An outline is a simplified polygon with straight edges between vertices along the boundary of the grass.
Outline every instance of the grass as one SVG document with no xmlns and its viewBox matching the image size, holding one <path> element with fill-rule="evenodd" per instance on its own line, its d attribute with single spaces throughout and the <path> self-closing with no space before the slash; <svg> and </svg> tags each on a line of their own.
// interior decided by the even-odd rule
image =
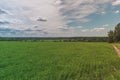
<svg viewBox="0 0 120 80">
<path fill-rule="evenodd" d="M 70 42 L 0 42 L 0 80 L 119 80 L 120 78 L 120 60 L 113 48 L 110 44 L 106 43 L 94 43 Z"/>
<path fill-rule="evenodd" d="M 114 45 L 118 48 L 120 49 L 120 43 L 113 43 L 113 45 Z"/>
</svg>

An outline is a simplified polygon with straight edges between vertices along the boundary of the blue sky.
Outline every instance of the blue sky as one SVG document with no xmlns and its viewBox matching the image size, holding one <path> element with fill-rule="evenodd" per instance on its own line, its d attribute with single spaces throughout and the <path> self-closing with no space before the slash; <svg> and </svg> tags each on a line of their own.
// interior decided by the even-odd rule
<svg viewBox="0 0 120 80">
<path fill-rule="evenodd" d="M 0 3 L 0 36 L 5 37 L 63 37 L 82 36 L 107 36 L 107 32 L 112 29 L 116 26 L 116 24 L 120 22 L 120 0 L 1 0 Z"/>
</svg>

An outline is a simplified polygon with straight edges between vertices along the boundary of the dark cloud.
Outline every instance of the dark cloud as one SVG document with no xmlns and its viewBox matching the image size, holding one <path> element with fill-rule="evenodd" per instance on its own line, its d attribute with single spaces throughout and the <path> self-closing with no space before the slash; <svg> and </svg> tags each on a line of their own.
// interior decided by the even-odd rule
<svg viewBox="0 0 120 80">
<path fill-rule="evenodd" d="M 0 25 L 10 24 L 10 22 L 4 21 L 0 21 Z"/>
<path fill-rule="evenodd" d="M 36 32 L 46 34 L 50 34 L 48 32 L 44 31 L 45 29 L 38 30 L 36 29 L 37 30 L 29 29 L 25 29 L 27 30 L 23 30 L 23 32 L 30 32 L 28 33 L 32 32 Z M 37 25 L 36 27 L 38 27 Z"/>
<path fill-rule="evenodd" d="M 43 18 L 38 18 L 37 21 L 46 22 L 47 22 L 47 20 Z"/>
<path fill-rule="evenodd" d="M 16 32 L 20 31 L 20 30 L 9 28 L 0 28 L 0 32 L 9 32 L 16 31 Z"/>
<path fill-rule="evenodd" d="M 45 34 L 49 34 L 50 33 L 43 31 L 45 30 L 37 30 L 27 29 L 25 30 L 21 30 L 25 33 L 26 32 L 31 33 L 32 32 L 36 32 Z"/>
<path fill-rule="evenodd" d="M 0 10 L 0 14 L 7 14 L 7 12 L 1 9 Z"/>
<path fill-rule="evenodd" d="M 19 32 L 32 32 L 33 31 L 42 32 L 44 30 L 32 30 L 32 29 L 20 30 L 9 28 L 0 28 L 0 32 L 12 32 L 10 33 Z"/>
<path fill-rule="evenodd" d="M 34 26 L 34 28 L 38 28 L 38 26 Z"/>
<path fill-rule="evenodd" d="M 8 31 L 8 32 L 13 30 L 9 28 L 0 28 L 0 32 L 4 31 Z"/>
<path fill-rule="evenodd" d="M 31 32 L 33 31 L 38 32 L 42 32 L 44 30 L 37 30 L 27 29 L 22 31 Z"/>
<path fill-rule="evenodd" d="M 0 34 L 9 34 L 7 33 L 12 34 L 20 33 L 22 31 L 18 30 L 9 28 L 0 28 Z"/>
<path fill-rule="evenodd" d="M 45 34 L 50 34 L 47 32 L 42 32 Z"/>
<path fill-rule="evenodd" d="M 6 28 L 2 27 L 4 28 L 0 28 L 0 34 L 4 36 L 7 35 L 26 35 L 39 34 L 39 33 L 42 34 L 47 34 L 49 33 L 42 30 L 33 30 L 31 29 L 21 30 L 10 28 Z M 37 33 L 36 34 L 36 32 L 37 32 Z"/>
<path fill-rule="evenodd" d="M 62 31 L 69 31 L 69 29 L 67 28 L 58 28 Z"/>
</svg>

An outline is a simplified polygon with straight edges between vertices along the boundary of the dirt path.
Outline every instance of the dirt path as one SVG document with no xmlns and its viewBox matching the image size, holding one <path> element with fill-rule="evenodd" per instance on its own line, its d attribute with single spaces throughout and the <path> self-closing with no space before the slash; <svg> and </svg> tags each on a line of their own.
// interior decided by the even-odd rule
<svg viewBox="0 0 120 80">
<path fill-rule="evenodd" d="M 119 57 L 120 57 L 120 49 L 118 49 L 114 44 L 113 46 Z"/>
</svg>

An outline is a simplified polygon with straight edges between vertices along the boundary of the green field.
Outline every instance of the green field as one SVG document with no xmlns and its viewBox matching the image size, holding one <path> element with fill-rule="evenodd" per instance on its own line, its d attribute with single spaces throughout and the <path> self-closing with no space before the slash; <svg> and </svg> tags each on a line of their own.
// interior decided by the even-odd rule
<svg viewBox="0 0 120 80">
<path fill-rule="evenodd" d="M 0 80 L 120 80 L 120 60 L 113 48 L 111 44 L 105 43 L 91 43 L 73 42 L 0 42 Z"/>
</svg>

